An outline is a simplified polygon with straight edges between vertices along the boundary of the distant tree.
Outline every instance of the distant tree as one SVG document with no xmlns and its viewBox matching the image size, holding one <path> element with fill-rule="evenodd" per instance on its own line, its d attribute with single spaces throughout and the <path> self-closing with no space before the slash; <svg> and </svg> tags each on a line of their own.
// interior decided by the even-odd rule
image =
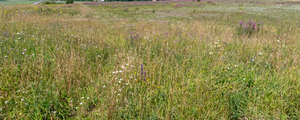
<svg viewBox="0 0 300 120">
<path fill-rule="evenodd" d="M 74 2 L 74 0 L 66 0 L 66 4 L 73 4 Z"/>
</svg>

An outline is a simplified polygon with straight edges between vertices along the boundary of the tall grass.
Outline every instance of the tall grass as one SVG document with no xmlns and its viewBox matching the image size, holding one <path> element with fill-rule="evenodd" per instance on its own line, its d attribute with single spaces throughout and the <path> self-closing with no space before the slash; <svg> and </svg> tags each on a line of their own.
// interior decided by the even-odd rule
<svg viewBox="0 0 300 120">
<path fill-rule="evenodd" d="M 223 24 L 221 19 L 217 22 L 206 19 L 200 20 L 196 17 L 191 20 L 169 18 L 157 19 L 165 12 L 163 8 L 157 9 L 155 13 L 149 12 L 136 12 L 134 16 L 126 16 L 128 11 L 118 11 L 112 7 L 91 7 L 80 5 L 65 6 L 61 5 L 53 6 L 12 6 L 1 9 L 0 38 L 0 119 L 299 119 L 300 106 L 299 101 L 299 56 L 299 29 L 285 24 L 280 27 L 271 21 L 265 25 L 262 31 L 251 37 L 245 36 L 237 36 L 236 29 L 240 24 Z M 136 20 L 144 14 L 155 14 L 149 18 Z M 102 11 L 112 11 L 121 13 L 104 12 Z"/>
</svg>

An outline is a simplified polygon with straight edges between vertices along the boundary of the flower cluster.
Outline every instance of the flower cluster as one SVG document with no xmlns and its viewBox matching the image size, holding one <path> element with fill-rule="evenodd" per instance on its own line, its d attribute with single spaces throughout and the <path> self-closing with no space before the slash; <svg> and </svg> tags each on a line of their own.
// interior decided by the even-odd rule
<svg viewBox="0 0 300 120">
<path fill-rule="evenodd" d="M 261 23 L 257 23 L 251 20 L 247 22 L 240 21 L 238 29 L 238 35 L 246 35 L 250 36 L 255 33 L 259 31 L 260 31 L 262 23 L 261 25 Z"/>
</svg>

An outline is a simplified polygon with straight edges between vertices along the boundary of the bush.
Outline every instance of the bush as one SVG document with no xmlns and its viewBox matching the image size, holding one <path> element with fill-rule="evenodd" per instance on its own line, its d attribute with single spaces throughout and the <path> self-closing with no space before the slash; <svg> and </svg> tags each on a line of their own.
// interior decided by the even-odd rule
<svg viewBox="0 0 300 120">
<path fill-rule="evenodd" d="M 74 0 L 67 0 L 66 3 L 67 4 L 73 4 L 74 2 Z"/>
</svg>

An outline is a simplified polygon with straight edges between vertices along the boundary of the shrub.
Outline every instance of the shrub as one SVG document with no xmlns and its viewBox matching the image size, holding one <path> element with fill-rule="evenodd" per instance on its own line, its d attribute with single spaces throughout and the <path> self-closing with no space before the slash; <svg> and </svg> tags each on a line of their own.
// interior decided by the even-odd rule
<svg viewBox="0 0 300 120">
<path fill-rule="evenodd" d="M 67 0 L 66 3 L 67 4 L 73 4 L 74 2 L 74 0 Z"/>
</svg>

